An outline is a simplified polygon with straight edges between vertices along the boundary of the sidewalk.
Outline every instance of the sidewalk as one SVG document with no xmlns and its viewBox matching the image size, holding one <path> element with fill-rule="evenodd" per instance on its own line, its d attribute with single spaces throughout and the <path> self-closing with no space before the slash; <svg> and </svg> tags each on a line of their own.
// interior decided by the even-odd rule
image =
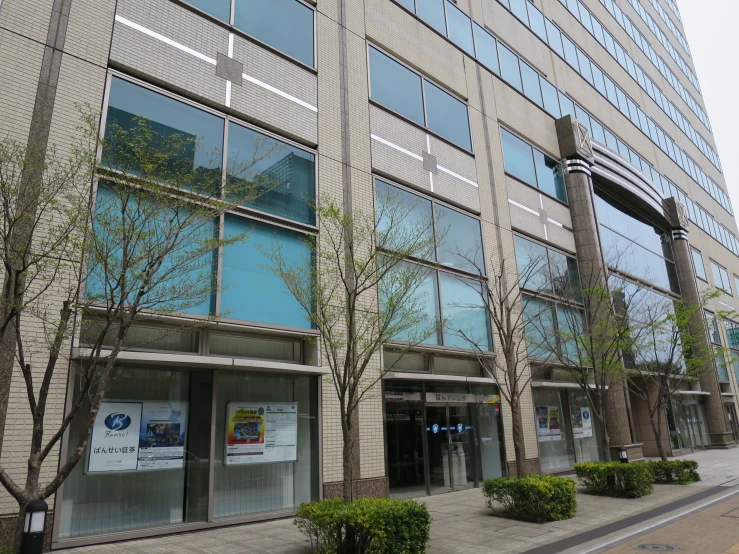
<svg viewBox="0 0 739 554">
<path fill-rule="evenodd" d="M 685 457 L 699 461 L 703 482 L 685 486 L 657 485 L 653 494 L 640 499 L 617 499 L 578 493 L 578 512 L 571 520 L 540 525 L 495 517 L 486 506 L 480 488 L 418 499 L 426 504 L 433 518 L 428 554 L 485 553 L 518 553 L 561 540 L 670 504 L 700 493 L 707 494 L 718 486 L 728 487 L 739 484 L 739 448 L 726 451 L 706 451 Z M 289 518 L 275 521 L 235 526 L 204 531 L 66 550 L 70 554 L 100 554 L 112 552 L 123 554 L 179 554 L 183 553 L 206 554 L 228 553 L 273 554 L 304 554 L 308 552 L 306 539 L 300 534 Z"/>
</svg>

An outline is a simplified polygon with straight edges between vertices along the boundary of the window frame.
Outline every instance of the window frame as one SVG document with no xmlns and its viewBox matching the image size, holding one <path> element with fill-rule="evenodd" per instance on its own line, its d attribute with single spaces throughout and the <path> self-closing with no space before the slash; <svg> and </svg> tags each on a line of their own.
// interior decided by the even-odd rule
<svg viewBox="0 0 739 554">
<path fill-rule="evenodd" d="M 370 104 L 386 111 L 398 117 L 417 128 L 421 129 L 439 139 L 459 150 L 473 156 L 475 147 L 472 135 L 472 128 L 470 114 L 470 107 L 468 102 L 462 99 L 456 94 L 442 84 L 435 80 L 427 77 L 381 47 L 376 43 L 371 41 L 367 41 L 366 55 L 367 71 L 368 100 Z M 373 48 L 388 57 L 416 75 L 420 76 L 424 118 L 424 122 L 423 127 L 406 116 L 382 104 L 378 101 L 372 98 L 370 55 L 370 48 Z M 428 125 L 427 103 L 424 82 L 427 81 L 452 97 L 463 105 L 467 111 L 468 130 L 470 139 L 470 151 L 463 146 L 459 145 L 430 129 Z M 464 52 L 464 50 L 460 48 L 460 51 Z"/>
<path fill-rule="evenodd" d="M 714 281 L 714 286 L 730 296 L 733 296 L 733 289 L 730 281 L 728 269 L 709 257 L 709 261 L 711 265 L 713 279 Z M 716 283 L 716 272 L 714 271 L 714 267 L 718 268 L 721 284 Z M 728 282 L 728 291 L 723 285 L 723 278 L 725 274 Z"/>
<path fill-rule="evenodd" d="M 705 262 L 702 253 L 694 247 L 690 246 L 691 254 L 691 260 L 693 264 L 695 277 L 702 281 L 708 283 L 708 277 L 705 266 Z M 696 269 L 696 255 L 700 258 L 703 277 L 701 277 Z"/>
</svg>

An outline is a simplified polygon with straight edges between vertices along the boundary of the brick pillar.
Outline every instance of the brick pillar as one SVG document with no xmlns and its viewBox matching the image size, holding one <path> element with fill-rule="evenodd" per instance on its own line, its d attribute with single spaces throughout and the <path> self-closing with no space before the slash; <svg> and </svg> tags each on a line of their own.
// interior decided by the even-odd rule
<svg viewBox="0 0 739 554">
<path fill-rule="evenodd" d="M 684 207 L 676 198 L 672 197 L 664 200 L 665 211 L 673 222 L 672 237 L 673 254 L 678 282 L 682 298 L 685 302 L 695 305 L 700 304 L 700 295 L 694 276 L 688 239 L 689 221 Z M 721 397 L 721 390 L 716 369 L 712 360 L 708 360 L 701 374 L 700 379 L 701 389 L 710 393 L 705 406 L 710 439 L 712 448 L 726 448 L 734 444 L 733 436 L 727 421 Z M 704 327 L 703 314 L 696 313 L 691 324 L 691 333 L 700 337 L 700 348 L 705 351 L 711 347 Z"/>
<path fill-rule="evenodd" d="M 595 209 L 593 186 L 590 169 L 593 162 L 593 154 L 588 130 L 570 115 L 556 121 L 556 125 L 561 154 L 564 158 L 563 162 L 564 176 L 571 216 L 573 233 L 577 252 L 580 277 L 583 288 L 607 287 L 607 272 L 601 246 L 599 229 Z M 612 385 L 609 396 L 609 404 L 606 408 L 609 422 L 608 431 L 611 447 L 611 457 L 617 460 L 619 447 L 628 445 L 634 450 L 633 440 L 629 418 L 630 411 L 629 402 L 624 383 L 619 382 Z M 642 458 L 640 444 L 636 452 L 628 454 L 630 458 Z"/>
</svg>

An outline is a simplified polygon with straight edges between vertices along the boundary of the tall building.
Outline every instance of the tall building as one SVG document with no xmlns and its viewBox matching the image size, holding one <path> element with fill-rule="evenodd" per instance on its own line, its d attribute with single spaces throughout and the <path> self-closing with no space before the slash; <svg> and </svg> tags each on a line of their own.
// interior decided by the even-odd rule
<svg viewBox="0 0 739 554">
<path fill-rule="evenodd" d="M 372 213 L 377 191 L 388 190 L 416 202 L 420 214 L 449 228 L 429 265 L 428 311 L 476 334 L 483 347 L 494 352 L 498 340 L 469 284 L 493 274 L 503 261 L 519 268 L 534 256 L 547 262 L 528 305 L 549 311 L 551 327 L 566 318 L 555 273 L 564 266 L 573 279 L 609 286 L 605 276 L 641 286 L 657 299 L 697 301 L 702 290 L 720 288 L 707 313 L 739 308 L 739 233 L 678 8 L 672 0 L 192 0 L 3 0 L 0 8 L 0 125 L 3 135 L 37 144 L 66 145 L 74 138 L 80 102 L 101 109 L 103 126 L 143 116 L 166 133 L 198 138 L 206 148 L 222 152 L 225 166 L 237 153 L 262 148 L 269 152 L 254 170 L 272 184 L 246 208 L 223 218 L 224 232 L 250 231 L 246 242 L 225 247 L 217 269 L 225 288 L 199 314 L 216 314 L 219 323 L 124 353 L 100 417 L 131 410 L 129 423 L 144 429 L 134 451 L 112 464 L 95 439 L 60 491 L 51 500 L 53 549 L 287 516 L 302 502 L 341 494 L 342 446 L 337 400 L 327 365 L 317 360 L 313 330 L 301 309 L 268 270 L 259 246 L 277 240 L 296 260 L 307 253 L 304 238 L 322 232 L 309 202 L 326 195 L 359 212 Z M 477 486 L 485 478 L 515 471 L 510 412 L 493 379 L 484 373 L 466 340 L 446 328 L 398 363 L 391 343 L 371 371 L 393 366 L 359 408 L 360 494 L 413 497 Z M 536 348 L 529 349 L 534 379 L 522 398 L 527 466 L 533 472 L 570 471 L 576 462 L 601 459 L 600 428 L 580 387 Z M 731 446 L 738 439 L 739 366 L 719 359 L 674 394 L 663 419 L 668 454 Z M 610 437 L 614 452 L 624 447 L 632 459 L 658 452 L 644 402 L 624 389 L 612 395 Z M 0 461 L 15 477 L 25 473 L 30 431 L 24 381 L 15 372 Z M 243 456 L 260 437 L 254 425 L 278 408 L 286 414 L 280 453 Z M 74 358 L 85 343 L 82 336 L 69 345 L 70 370 L 55 377 L 49 418 L 61 417 L 76 394 Z M 739 319 L 719 321 L 701 342 L 739 350 Z M 76 422 L 41 470 L 47 480 L 77 441 L 82 425 Z M 0 540 L 10 534 L 17 508 L 12 498 L 0 489 Z M 139 452 L 180 443 L 170 460 L 151 460 Z M 140 338 L 167 324 L 166 319 L 136 327 Z M 477 248 L 477 265 L 457 253 Z M 193 151 L 193 169 L 209 166 Z"/>
</svg>

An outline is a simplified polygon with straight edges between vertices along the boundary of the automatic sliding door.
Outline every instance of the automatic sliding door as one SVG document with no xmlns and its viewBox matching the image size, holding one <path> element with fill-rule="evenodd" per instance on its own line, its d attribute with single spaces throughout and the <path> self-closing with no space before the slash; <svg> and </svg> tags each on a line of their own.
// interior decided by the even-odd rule
<svg viewBox="0 0 739 554">
<path fill-rule="evenodd" d="M 451 463 L 449 435 L 448 431 L 447 410 L 446 406 L 426 406 L 426 437 L 428 445 L 428 457 L 429 485 L 431 494 L 451 491 L 452 487 L 450 467 Z"/>
</svg>

